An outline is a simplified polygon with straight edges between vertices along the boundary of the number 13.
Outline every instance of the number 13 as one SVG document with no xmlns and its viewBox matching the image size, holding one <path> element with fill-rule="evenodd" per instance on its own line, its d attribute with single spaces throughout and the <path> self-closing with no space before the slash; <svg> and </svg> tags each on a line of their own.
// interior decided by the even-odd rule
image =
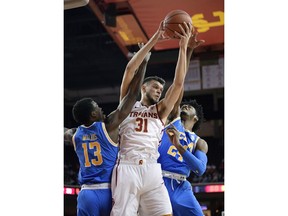
<svg viewBox="0 0 288 216">
<path fill-rule="evenodd" d="M 82 143 L 82 147 L 84 151 L 85 163 L 85 167 L 90 167 L 91 165 L 91 163 L 96 166 L 99 165 L 101 165 L 103 161 L 102 157 L 100 144 L 97 142 L 90 142 L 89 145 L 89 149 L 93 149 L 96 148 L 94 152 L 94 156 L 98 158 L 96 159 L 94 159 L 94 158 L 90 160 L 88 154 L 88 152 L 87 143 Z"/>
</svg>

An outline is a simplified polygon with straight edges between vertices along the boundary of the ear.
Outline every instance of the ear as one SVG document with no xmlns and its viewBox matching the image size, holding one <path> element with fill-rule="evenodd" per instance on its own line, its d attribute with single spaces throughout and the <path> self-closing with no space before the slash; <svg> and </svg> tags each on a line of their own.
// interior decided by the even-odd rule
<svg viewBox="0 0 288 216">
<path fill-rule="evenodd" d="M 193 118 L 193 119 L 195 122 L 195 123 L 200 119 L 195 115 Z"/>
<path fill-rule="evenodd" d="M 96 111 L 92 111 L 91 114 L 92 117 L 96 117 L 97 116 L 97 112 Z"/>
<path fill-rule="evenodd" d="M 146 85 L 144 83 L 141 87 L 141 90 L 144 94 L 146 91 Z"/>
</svg>

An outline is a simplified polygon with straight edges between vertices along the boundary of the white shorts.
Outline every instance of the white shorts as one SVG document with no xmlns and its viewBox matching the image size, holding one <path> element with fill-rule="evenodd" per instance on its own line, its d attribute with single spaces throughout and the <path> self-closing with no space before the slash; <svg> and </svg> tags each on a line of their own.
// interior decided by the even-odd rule
<svg viewBox="0 0 288 216">
<path fill-rule="evenodd" d="M 139 213 L 140 216 L 158 216 L 168 214 L 172 214 L 172 208 L 169 196 L 162 177 L 161 165 L 155 162 L 149 163 L 144 160 L 140 160 L 136 162 L 133 162 L 121 160 L 119 164 L 115 165 L 113 172 L 111 185 L 113 204 L 112 210 L 110 216 L 135 216 Z"/>
</svg>

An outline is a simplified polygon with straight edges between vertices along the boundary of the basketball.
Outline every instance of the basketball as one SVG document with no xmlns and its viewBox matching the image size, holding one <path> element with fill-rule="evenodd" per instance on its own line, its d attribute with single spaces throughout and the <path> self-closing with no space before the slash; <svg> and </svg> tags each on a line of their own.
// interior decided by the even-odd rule
<svg viewBox="0 0 288 216">
<path fill-rule="evenodd" d="M 164 24 L 165 34 L 169 37 L 173 39 L 179 39 L 179 37 L 173 33 L 176 31 L 180 33 L 180 34 L 182 33 L 181 30 L 178 25 L 181 24 L 185 31 L 185 27 L 183 24 L 184 20 L 187 24 L 190 23 L 192 24 L 192 19 L 190 15 L 186 12 L 182 10 L 174 10 L 170 12 L 169 12 L 164 19 Z"/>
</svg>

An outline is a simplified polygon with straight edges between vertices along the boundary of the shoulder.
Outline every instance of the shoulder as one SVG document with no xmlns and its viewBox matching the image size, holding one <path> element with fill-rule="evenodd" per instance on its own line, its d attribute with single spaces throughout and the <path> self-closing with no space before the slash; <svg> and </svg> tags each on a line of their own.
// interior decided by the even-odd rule
<svg viewBox="0 0 288 216">
<path fill-rule="evenodd" d="M 206 141 L 204 139 L 200 138 L 199 138 L 196 145 L 196 149 L 200 150 L 207 154 L 208 150 L 208 145 Z"/>
</svg>

